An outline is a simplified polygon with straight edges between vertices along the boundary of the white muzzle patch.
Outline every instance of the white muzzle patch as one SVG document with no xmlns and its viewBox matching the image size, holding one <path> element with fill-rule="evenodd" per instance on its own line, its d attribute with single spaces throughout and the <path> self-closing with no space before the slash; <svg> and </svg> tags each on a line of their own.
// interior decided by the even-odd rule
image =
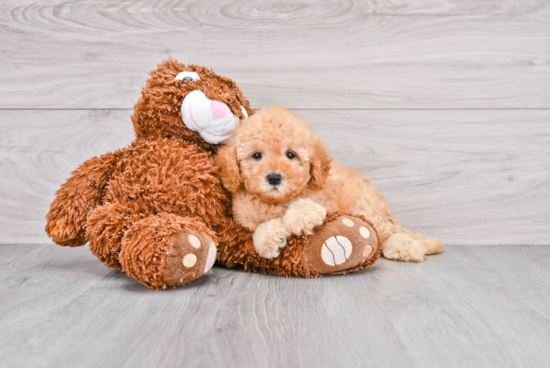
<svg viewBox="0 0 550 368">
<path fill-rule="evenodd" d="M 232 113 L 228 106 L 218 101 L 208 99 L 201 91 L 196 90 L 189 93 L 182 102 L 181 110 L 184 124 L 191 130 L 199 133 L 206 142 L 212 144 L 220 144 L 229 138 L 237 127 L 239 123 L 240 119 Z"/>
</svg>

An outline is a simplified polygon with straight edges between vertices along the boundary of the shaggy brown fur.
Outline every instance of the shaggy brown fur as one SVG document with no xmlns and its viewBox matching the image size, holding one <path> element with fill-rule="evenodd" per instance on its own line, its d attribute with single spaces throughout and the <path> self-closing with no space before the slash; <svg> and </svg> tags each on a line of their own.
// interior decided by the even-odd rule
<svg viewBox="0 0 550 368">
<path fill-rule="evenodd" d="M 404 261 L 422 261 L 424 255 L 438 253 L 443 250 L 443 244 L 438 240 L 428 240 L 421 234 L 415 234 L 401 227 L 384 198 L 359 172 L 332 162 L 327 148 L 319 138 L 314 135 L 308 124 L 283 107 L 275 106 L 263 109 L 242 123 L 227 144 L 221 149 L 216 157 L 217 162 L 222 168 L 222 178 L 225 185 L 233 192 L 233 217 L 242 225 L 255 233 L 254 237 L 255 247 L 260 256 L 267 258 L 276 257 L 281 246 L 272 234 L 294 234 L 309 233 L 315 225 L 323 222 L 327 211 L 338 211 L 369 219 L 380 237 L 383 254 L 388 258 Z M 274 185 L 268 181 L 271 175 L 277 175 L 282 179 Z"/>
<path fill-rule="evenodd" d="M 195 279 L 208 271 L 208 252 L 218 242 L 218 261 L 229 267 L 237 267 L 245 270 L 297 276 L 314 276 L 319 274 L 304 265 L 302 261 L 303 246 L 308 243 L 310 237 L 292 238 L 289 246 L 278 260 L 268 261 L 258 258 L 252 244 L 252 234 L 238 225 L 229 217 L 231 207 L 230 198 L 223 188 L 213 157 L 218 147 L 204 141 L 199 134 L 188 129 L 182 121 L 181 105 L 184 98 L 192 91 L 201 90 L 207 98 L 226 104 L 234 115 L 243 118 L 242 105 L 251 116 L 254 112 L 247 100 L 233 81 L 215 74 L 209 69 L 193 65 L 185 65 L 169 59 L 158 66 L 149 79 L 135 108 L 132 118 L 137 139 L 128 147 L 88 160 L 80 166 L 57 192 L 47 217 L 46 231 L 56 244 L 67 246 L 80 246 L 89 241 L 92 252 L 109 267 L 120 269 L 149 288 L 158 289 L 180 285 Z M 200 74 L 200 79 L 188 83 L 174 78 L 182 71 L 192 71 Z M 376 261 L 375 256 L 356 269 Z M 202 248 L 191 254 L 197 246 Z"/>
</svg>

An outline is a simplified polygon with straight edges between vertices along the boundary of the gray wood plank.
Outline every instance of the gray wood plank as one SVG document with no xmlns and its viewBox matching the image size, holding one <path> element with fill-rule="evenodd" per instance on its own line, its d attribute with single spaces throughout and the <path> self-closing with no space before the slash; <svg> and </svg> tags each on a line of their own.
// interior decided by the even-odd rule
<svg viewBox="0 0 550 368">
<path fill-rule="evenodd" d="M 408 227 L 434 237 L 439 237 L 447 244 L 469 245 L 522 244 L 549 244 L 550 200 L 548 193 L 550 182 L 548 171 L 550 164 L 550 116 L 548 110 L 535 112 L 532 116 L 529 111 L 450 111 L 336 111 L 332 112 L 312 111 L 297 111 L 302 117 L 313 125 L 320 136 L 328 143 L 336 160 L 360 171 L 376 185 L 386 197 L 397 217 Z"/>
<path fill-rule="evenodd" d="M 234 78 L 255 106 L 280 103 L 297 108 L 550 108 L 550 10 L 548 2 L 539 0 L 494 2 L 446 0 L 436 1 L 373 1 L 355 2 L 350 0 L 308 1 L 297 4 L 291 0 L 277 1 L 159 1 L 153 2 L 56 1 L 46 4 L 32 1 L 8 0 L 1 5 L 0 22 L 1 51 L 0 56 L 0 108 L 132 108 L 149 72 L 162 59 L 172 55 L 183 62 L 210 66 L 219 73 Z"/>
<path fill-rule="evenodd" d="M 122 274 L 109 270 L 93 257 L 85 247 L 70 249 L 49 245 L 0 245 L 0 367 L 134 367 L 138 366 L 235 367 L 326 367 L 343 366 L 410 367 L 547 367 L 550 357 L 547 347 L 550 343 L 550 281 L 550 246 L 449 246 L 443 254 L 431 257 L 423 264 L 410 264 L 381 260 L 368 270 L 348 275 L 315 279 L 292 279 L 213 268 L 209 275 L 188 286 L 161 292 L 147 290 Z M 28 280 L 19 286 L 21 278 Z"/>
<path fill-rule="evenodd" d="M 0 203 L 0 244 L 13 243 L 37 243 L 48 239 L 45 234 L 45 216 L 54 197 L 54 193 L 76 167 L 87 159 L 129 145 L 134 137 L 133 129 L 130 119 L 131 111 L 107 111 L 88 110 L 84 111 L 0 111 L 0 165 L 3 177 L 0 181 Z"/>
<path fill-rule="evenodd" d="M 358 169 L 378 187 L 386 197 L 395 213 L 405 226 L 443 240 L 447 244 L 479 245 L 510 244 L 549 244 L 550 199 L 548 195 L 550 158 L 550 111 L 505 111 L 490 110 L 468 111 L 459 110 L 447 111 L 347 111 L 299 110 L 298 114 L 311 123 L 319 135 L 328 143 L 334 157 L 338 162 Z M 0 111 L 0 171 L 3 177 L 0 183 L 0 243 L 43 243 L 49 241 L 44 232 L 45 216 L 55 191 L 75 167 L 90 157 L 127 145 L 134 138 L 128 111 Z"/>
</svg>

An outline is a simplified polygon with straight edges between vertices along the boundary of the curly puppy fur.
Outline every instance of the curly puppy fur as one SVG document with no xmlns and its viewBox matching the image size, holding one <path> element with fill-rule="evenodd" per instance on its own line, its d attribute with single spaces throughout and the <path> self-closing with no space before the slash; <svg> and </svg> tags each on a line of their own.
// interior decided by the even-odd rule
<svg viewBox="0 0 550 368">
<path fill-rule="evenodd" d="M 326 146 L 312 131 L 309 125 L 284 107 L 276 106 L 263 109 L 243 122 L 229 141 L 218 153 L 216 160 L 221 169 L 223 183 L 233 194 L 233 215 L 236 221 L 251 231 L 261 229 L 258 238 L 283 233 L 277 226 L 287 228 L 297 221 L 296 216 L 291 214 L 297 200 L 309 199 L 330 212 L 337 211 L 364 218 L 372 223 L 380 238 L 383 254 L 386 258 L 404 261 L 422 261 L 425 254 L 441 253 L 444 244 L 438 240 L 428 240 L 423 235 L 404 229 L 393 215 L 384 197 L 359 172 L 333 162 Z M 269 179 L 270 175 L 280 176 L 280 183 L 273 184 Z M 305 224 L 288 233 L 311 230 Z M 274 249 L 259 249 L 272 255 Z M 284 225 L 286 215 L 289 226 Z M 269 222 L 281 218 L 282 222 Z M 320 216 L 319 210 L 312 210 Z"/>
</svg>

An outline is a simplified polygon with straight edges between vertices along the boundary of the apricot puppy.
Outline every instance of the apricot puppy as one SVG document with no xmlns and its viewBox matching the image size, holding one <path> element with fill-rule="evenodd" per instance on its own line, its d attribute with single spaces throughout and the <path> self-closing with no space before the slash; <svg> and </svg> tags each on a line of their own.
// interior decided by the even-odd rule
<svg viewBox="0 0 550 368">
<path fill-rule="evenodd" d="M 392 214 L 386 201 L 376 188 L 357 171 L 340 165 L 332 161 L 326 146 L 312 131 L 309 125 L 284 107 L 275 106 L 263 109 L 248 119 L 243 121 L 229 141 L 217 154 L 216 161 L 221 168 L 221 176 L 225 187 L 233 193 L 233 216 L 240 224 L 254 232 L 254 244 L 259 256 L 266 258 L 277 258 L 280 249 L 286 245 L 286 238 L 291 234 L 310 234 L 315 226 L 322 224 L 328 212 L 338 211 L 354 216 L 362 216 L 371 222 L 380 239 L 383 254 L 386 258 L 403 261 L 422 261 L 424 255 L 439 253 L 444 249 L 441 240 L 428 240 L 421 234 L 404 229 Z"/>
</svg>

